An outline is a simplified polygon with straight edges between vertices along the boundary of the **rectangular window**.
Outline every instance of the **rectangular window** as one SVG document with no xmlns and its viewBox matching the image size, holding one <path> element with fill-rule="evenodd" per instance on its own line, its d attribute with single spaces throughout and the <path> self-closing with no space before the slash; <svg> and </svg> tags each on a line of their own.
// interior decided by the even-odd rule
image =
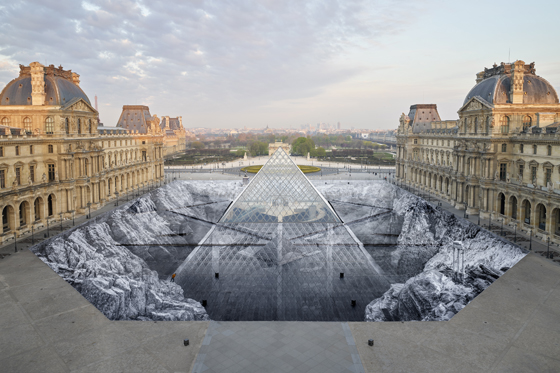
<svg viewBox="0 0 560 373">
<path fill-rule="evenodd" d="M 537 171 L 537 167 L 531 167 L 531 182 L 534 182 L 536 179 Z"/>
<path fill-rule="evenodd" d="M 35 176 L 34 178 L 35 173 L 35 169 L 34 165 L 30 165 L 29 168 L 30 176 L 30 180 L 31 182 L 35 182 Z"/>
<path fill-rule="evenodd" d="M 145 161 L 147 160 L 146 155 L 146 151 L 142 151 L 142 160 Z"/>
<path fill-rule="evenodd" d="M 507 144 L 502 144 L 502 152 L 507 152 Z"/>
<path fill-rule="evenodd" d="M 18 156 L 20 155 L 19 146 L 15 146 L 15 155 Z"/>
<path fill-rule="evenodd" d="M 0 170 L 0 188 L 5 188 L 6 182 L 5 177 L 6 175 L 5 170 Z"/>
<path fill-rule="evenodd" d="M 537 145 L 533 145 L 533 154 L 537 154 Z"/>
<path fill-rule="evenodd" d="M 414 144 L 417 144 L 417 139 L 414 139 Z"/>
<path fill-rule="evenodd" d="M 524 151 L 524 145 L 522 144 L 520 144 L 520 153 L 523 153 Z"/>
<path fill-rule="evenodd" d="M 519 165 L 519 175 L 521 179 L 523 179 L 524 169 L 524 165 Z"/>
<path fill-rule="evenodd" d="M 48 164 L 48 181 L 51 182 L 55 181 L 55 165 L 53 164 Z"/>
<path fill-rule="evenodd" d="M 0 157 L 3 157 L 4 156 L 3 147 L 0 146 Z"/>
<path fill-rule="evenodd" d="M 16 177 L 15 182 L 16 180 L 16 185 L 21 185 L 21 168 L 17 167 L 18 168 L 15 168 Z"/>
<path fill-rule="evenodd" d="M 30 145 L 30 154 L 33 154 L 33 145 Z"/>
<path fill-rule="evenodd" d="M 545 185 L 549 186 L 548 185 L 548 183 L 552 181 L 551 180 L 552 169 L 548 168 L 546 169 L 545 170 Z"/>
<path fill-rule="evenodd" d="M 500 180 L 502 181 L 506 181 L 507 169 L 507 164 L 505 163 L 501 163 L 500 166 Z"/>
<path fill-rule="evenodd" d="M 54 152 L 54 148 L 53 145 L 49 144 L 48 147 L 48 153 L 52 153 Z"/>
</svg>

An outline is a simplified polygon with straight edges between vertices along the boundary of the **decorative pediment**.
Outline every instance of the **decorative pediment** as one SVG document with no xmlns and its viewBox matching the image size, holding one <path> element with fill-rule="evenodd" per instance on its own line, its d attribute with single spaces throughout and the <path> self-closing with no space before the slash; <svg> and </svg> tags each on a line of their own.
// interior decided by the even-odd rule
<svg viewBox="0 0 560 373">
<path fill-rule="evenodd" d="M 81 98 L 73 98 L 73 99 L 67 102 L 62 108 L 63 110 L 76 111 L 86 112 L 97 113 L 97 111 L 88 103 L 83 99 Z"/>
<path fill-rule="evenodd" d="M 459 109 L 458 112 L 478 111 L 484 108 L 492 108 L 493 106 L 489 103 L 477 96 L 474 96 L 476 97 L 471 98 L 468 102 Z"/>
</svg>

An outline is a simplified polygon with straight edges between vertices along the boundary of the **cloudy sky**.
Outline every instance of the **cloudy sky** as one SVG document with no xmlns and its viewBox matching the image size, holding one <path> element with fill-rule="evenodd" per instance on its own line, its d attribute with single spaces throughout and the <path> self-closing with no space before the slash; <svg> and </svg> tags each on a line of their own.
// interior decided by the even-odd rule
<svg viewBox="0 0 560 373">
<path fill-rule="evenodd" d="M 343 128 L 391 129 L 397 127 L 400 114 L 416 103 L 437 103 L 442 119 L 455 119 L 464 98 L 474 83 L 475 73 L 492 64 L 520 59 L 536 63 L 537 73 L 550 81 L 556 89 L 560 88 L 559 1 L 484 1 L 324 0 L 320 1 L 288 0 L 183 1 L 101 0 L 38 0 L 16 1 L 0 6 L 0 84 L 4 85 L 18 75 L 19 63 L 27 65 L 32 61 L 63 66 L 81 74 L 81 85 L 92 101 L 98 95 L 101 120 L 108 126 L 116 123 L 124 104 L 147 104 L 152 114 L 175 116 L 181 115 L 187 127 L 298 127 L 306 123 L 342 123 Z"/>
</svg>

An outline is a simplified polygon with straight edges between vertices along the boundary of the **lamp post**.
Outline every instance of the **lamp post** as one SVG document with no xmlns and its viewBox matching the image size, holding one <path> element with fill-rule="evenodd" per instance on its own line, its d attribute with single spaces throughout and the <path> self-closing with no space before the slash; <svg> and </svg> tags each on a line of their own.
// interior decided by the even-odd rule
<svg viewBox="0 0 560 373">
<path fill-rule="evenodd" d="M 17 235 L 15 231 L 14 233 L 14 238 L 15 242 L 14 240 L 15 251 L 17 254 Z"/>
<path fill-rule="evenodd" d="M 31 225 L 32 235 L 31 237 L 32 241 L 32 247 L 34 244 L 34 224 L 32 223 Z"/>
<path fill-rule="evenodd" d="M 501 222 L 501 230 L 500 235 L 503 236 L 503 224 L 504 220 L 502 217 Z"/>
<path fill-rule="evenodd" d="M 514 227 L 514 243 L 516 243 L 516 235 L 517 223 Z"/>
<path fill-rule="evenodd" d="M 49 221 L 48 216 L 46 220 L 47 224 L 47 237 L 50 237 L 49 225 Z"/>
<path fill-rule="evenodd" d="M 117 198 L 116 205 L 117 207 L 118 205 L 119 199 L 118 201 L 119 196 L 119 192 L 116 191 L 115 194 Z"/>
<path fill-rule="evenodd" d="M 71 225 L 75 226 L 75 210 L 72 210 L 71 212 L 72 214 L 73 223 L 72 221 L 73 224 Z"/>
<path fill-rule="evenodd" d="M 550 259 L 550 237 L 547 237 L 547 258 Z"/>
<path fill-rule="evenodd" d="M 62 233 L 63 228 L 62 230 L 62 217 L 63 213 L 61 212 L 59 213 L 60 219 L 60 230 Z"/>
<path fill-rule="evenodd" d="M 91 202 L 88 202 L 87 205 L 89 212 L 88 217 L 86 218 L 90 219 L 91 217 Z"/>
</svg>

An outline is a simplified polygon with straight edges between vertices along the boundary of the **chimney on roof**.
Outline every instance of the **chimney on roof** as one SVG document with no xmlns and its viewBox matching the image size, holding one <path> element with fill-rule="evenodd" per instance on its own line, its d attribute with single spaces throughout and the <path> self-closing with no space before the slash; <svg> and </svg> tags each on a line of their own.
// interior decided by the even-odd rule
<svg viewBox="0 0 560 373">
<path fill-rule="evenodd" d="M 523 89 L 523 85 L 525 65 L 524 61 L 518 60 L 512 64 L 511 74 L 510 103 L 517 104 L 523 104 L 523 97 L 524 93 Z"/>
<path fill-rule="evenodd" d="M 75 85 L 79 87 L 80 79 L 79 80 L 80 75 L 76 73 L 72 72 L 72 80 Z"/>
<path fill-rule="evenodd" d="M 36 106 L 45 104 L 45 100 L 46 92 L 45 94 L 44 66 L 38 62 L 31 62 L 30 65 L 31 79 L 32 91 L 31 95 L 32 101 L 32 105 Z"/>
</svg>

